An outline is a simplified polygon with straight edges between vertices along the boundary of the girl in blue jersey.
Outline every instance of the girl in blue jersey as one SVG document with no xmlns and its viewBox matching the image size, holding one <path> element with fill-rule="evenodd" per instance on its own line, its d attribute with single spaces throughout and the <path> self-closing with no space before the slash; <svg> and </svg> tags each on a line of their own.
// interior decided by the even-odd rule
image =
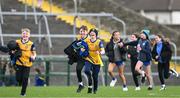
<svg viewBox="0 0 180 98">
<path fill-rule="evenodd" d="M 140 35 L 140 41 L 139 39 L 137 47 L 138 57 L 138 61 L 136 65 L 135 70 L 142 75 L 142 82 L 146 81 L 145 80 L 145 76 L 147 77 L 149 84 L 148 90 L 152 90 L 153 88 L 153 83 L 151 73 L 151 65 L 150 67 L 151 61 L 151 47 L 149 39 L 149 32 L 151 31 L 147 30 L 142 30 L 141 34 Z M 141 67 L 143 66 L 144 64 L 144 67 L 145 71 L 143 71 Z"/>
</svg>

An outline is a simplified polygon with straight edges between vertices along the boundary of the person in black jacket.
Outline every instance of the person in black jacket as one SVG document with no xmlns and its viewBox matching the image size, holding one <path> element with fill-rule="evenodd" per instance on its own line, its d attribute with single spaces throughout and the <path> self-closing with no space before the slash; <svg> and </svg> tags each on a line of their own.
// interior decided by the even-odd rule
<svg viewBox="0 0 180 98">
<path fill-rule="evenodd" d="M 147 77 L 149 84 L 148 90 L 152 90 L 153 88 L 153 80 L 151 74 L 151 57 L 152 59 L 151 52 L 151 47 L 149 39 L 149 35 L 150 31 L 147 29 L 143 29 L 141 32 L 140 37 L 137 41 L 133 41 L 128 43 L 120 43 L 121 48 L 122 47 L 128 45 L 133 46 L 137 46 L 138 57 L 137 58 L 138 60 L 135 67 L 135 71 L 139 73 L 140 75 L 141 73 L 142 78 L 141 82 L 144 83 L 145 81 L 145 77 Z M 145 70 L 146 71 L 142 70 L 142 67 L 144 65 Z"/>
<path fill-rule="evenodd" d="M 126 79 L 124 75 L 124 68 L 125 54 L 126 52 L 124 47 L 121 48 L 119 44 L 123 41 L 122 40 L 120 37 L 120 32 L 116 31 L 115 30 L 112 34 L 111 40 L 110 41 L 107 45 L 105 49 L 106 53 L 107 57 L 108 55 L 109 63 L 108 70 L 110 77 L 111 75 L 112 80 L 110 84 L 111 87 L 113 87 L 117 81 L 117 80 L 114 75 L 113 71 L 114 67 L 116 67 L 117 65 L 118 69 L 119 75 L 122 80 L 123 84 L 123 91 L 128 91 L 128 89 L 126 83 Z"/>
<path fill-rule="evenodd" d="M 159 78 L 161 83 L 161 87 L 160 90 L 164 90 L 166 89 L 165 84 L 164 77 L 165 79 L 169 78 L 170 74 L 170 61 L 172 56 L 172 52 L 171 47 L 169 43 L 169 42 L 164 40 L 163 36 L 159 35 L 156 35 L 155 37 L 156 43 L 154 47 L 153 46 L 152 56 L 154 60 L 158 62 L 158 70 Z M 177 72 L 176 72 L 173 70 L 171 71 L 177 74 Z"/>
<path fill-rule="evenodd" d="M 68 64 L 72 65 L 75 62 L 77 62 L 76 68 L 76 72 L 78 80 L 78 84 L 79 84 L 78 88 L 76 92 L 79 93 L 80 93 L 83 88 L 84 90 L 84 85 L 82 81 L 82 77 L 81 72 L 85 64 L 84 56 L 85 58 L 88 54 L 88 49 L 85 50 L 87 51 L 84 51 L 85 48 L 88 48 L 86 41 L 89 39 L 88 32 L 88 31 L 87 27 L 83 25 L 83 26 L 80 27 L 79 34 L 78 38 L 67 47 L 64 51 L 68 56 L 69 59 Z M 83 49 L 83 53 L 81 50 L 81 49 Z"/>
<path fill-rule="evenodd" d="M 135 46 L 127 46 L 127 51 L 128 55 L 127 55 L 129 59 L 130 57 L 131 65 L 131 70 L 134 82 L 136 87 L 135 90 L 137 91 L 141 89 L 138 81 L 138 76 L 141 74 L 139 74 L 135 71 L 135 67 L 138 60 L 137 58 L 138 56 L 137 47 Z M 139 35 L 135 33 L 133 34 L 132 34 L 130 39 L 132 40 L 130 41 L 137 41 L 139 37 Z"/>
</svg>

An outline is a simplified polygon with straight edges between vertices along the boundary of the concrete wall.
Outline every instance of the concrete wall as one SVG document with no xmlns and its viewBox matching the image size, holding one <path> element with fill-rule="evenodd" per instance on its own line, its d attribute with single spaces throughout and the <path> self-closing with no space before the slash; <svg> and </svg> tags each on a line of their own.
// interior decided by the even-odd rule
<svg viewBox="0 0 180 98">
<path fill-rule="evenodd" d="M 152 12 L 144 12 L 143 14 L 141 10 L 141 14 L 146 17 L 161 24 L 174 24 L 172 25 L 176 24 L 180 24 L 180 11 L 166 12 L 157 12 L 159 11 L 155 12 L 154 11 Z"/>
</svg>

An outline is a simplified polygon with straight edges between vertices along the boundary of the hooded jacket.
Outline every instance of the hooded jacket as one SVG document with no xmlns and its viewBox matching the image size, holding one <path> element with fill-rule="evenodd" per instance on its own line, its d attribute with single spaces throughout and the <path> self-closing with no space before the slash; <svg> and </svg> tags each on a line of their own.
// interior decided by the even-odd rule
<svg viewBox="0 0 180 98">
<path fill-rule="evenodd" d="M 114 53 L 114 43 L 112 39 L 106 46 L 105 51 L 108 58 L 109 62 L 115 62 Z M 121 54 L 118 54 L 122 57 L 121 58 L 120 57 L 121 61 L 125 61 L 126 60 L 125 56 L 126 52 L 124 47 L 120 48 L 119 46 L 119 53 Z M 122 42 L 122 41 L 121 39 L 118 43 Z"/>
<path fill-rule="evenodd" d="M 89 51 L 87 43 L 82 40 L 76 40 L 74 41 L 68 46 L 64 49 L 65 54 L 68 55 L 68 60 L 69 58 L 68 64 L 72 64 L 71 65 L 75 62 L 76 62 L 80 59 L 84 59 L 83 58 L 88 56 L 89 54 L 88 49 Z M 81 51 L 81 48 L 84 48 L 85 50 L 86 51 Z"/>
<path fill-rule="evenodd" d="M 170 61 L 172 56 L 172 52 L 170 44 L 167 42 L 162 41 L 162 49 L 160 53 L 161 60 L 164 64 L 165 63 Z M 158 56 L 158 54 L 156 50 L 157 50 L 157 42 L 153 48 L 152 55 L 152 56 L 154 60 L 159 61 L 159 59 L 156 59 L 156 56 Z"/>
</svg>

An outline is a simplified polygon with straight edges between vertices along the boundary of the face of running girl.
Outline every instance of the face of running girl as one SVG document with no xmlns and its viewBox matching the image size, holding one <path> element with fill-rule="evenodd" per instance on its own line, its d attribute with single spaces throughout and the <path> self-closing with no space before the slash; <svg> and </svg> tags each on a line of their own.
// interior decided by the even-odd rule
<svg viewBox="0 0 180 98">
<path fill-rule="evenodd" d="M 160 42 L 161 40 L 161 38 L 160 37 L 156 35 L 155 38 L 156 42 Z"/>
<path fill-rule="evenodd" d="M 115 32 L 113 36 L 113 37 L 115 40 L 119 40 L 120 38 L 120 32 Z"/>
<path fill-rule="evenodd" d="M 145 34 L 143 33 L 141 33 L 140 36 L 141 39 L 147 39 Z"/>
<path fill-rule="evenodd" d="M 86 36 L 88 33 L 86 30 L 80 29 L 79 33 L 81 36 L 81 38 L 87 37 Z"/>
<path fill-rule="evenodd" d="M 89 32 L 91 33 L 89 34 L 91 39 L 96 39 L 96 33 L 92 31 L 93 32 Z"/>
<path fill-rule="evenodd" d="M 137 39 L 138 38 L 134 35 L 131 35 L 130 40 L 132 41 L 136 41 Z"/>
<path fill-rule="evenodd" d="M 29 40 L 30 36 L 30 32 L 26 30 L 22 30 L 22 39 L 25 40 Z"/>
</svg>

